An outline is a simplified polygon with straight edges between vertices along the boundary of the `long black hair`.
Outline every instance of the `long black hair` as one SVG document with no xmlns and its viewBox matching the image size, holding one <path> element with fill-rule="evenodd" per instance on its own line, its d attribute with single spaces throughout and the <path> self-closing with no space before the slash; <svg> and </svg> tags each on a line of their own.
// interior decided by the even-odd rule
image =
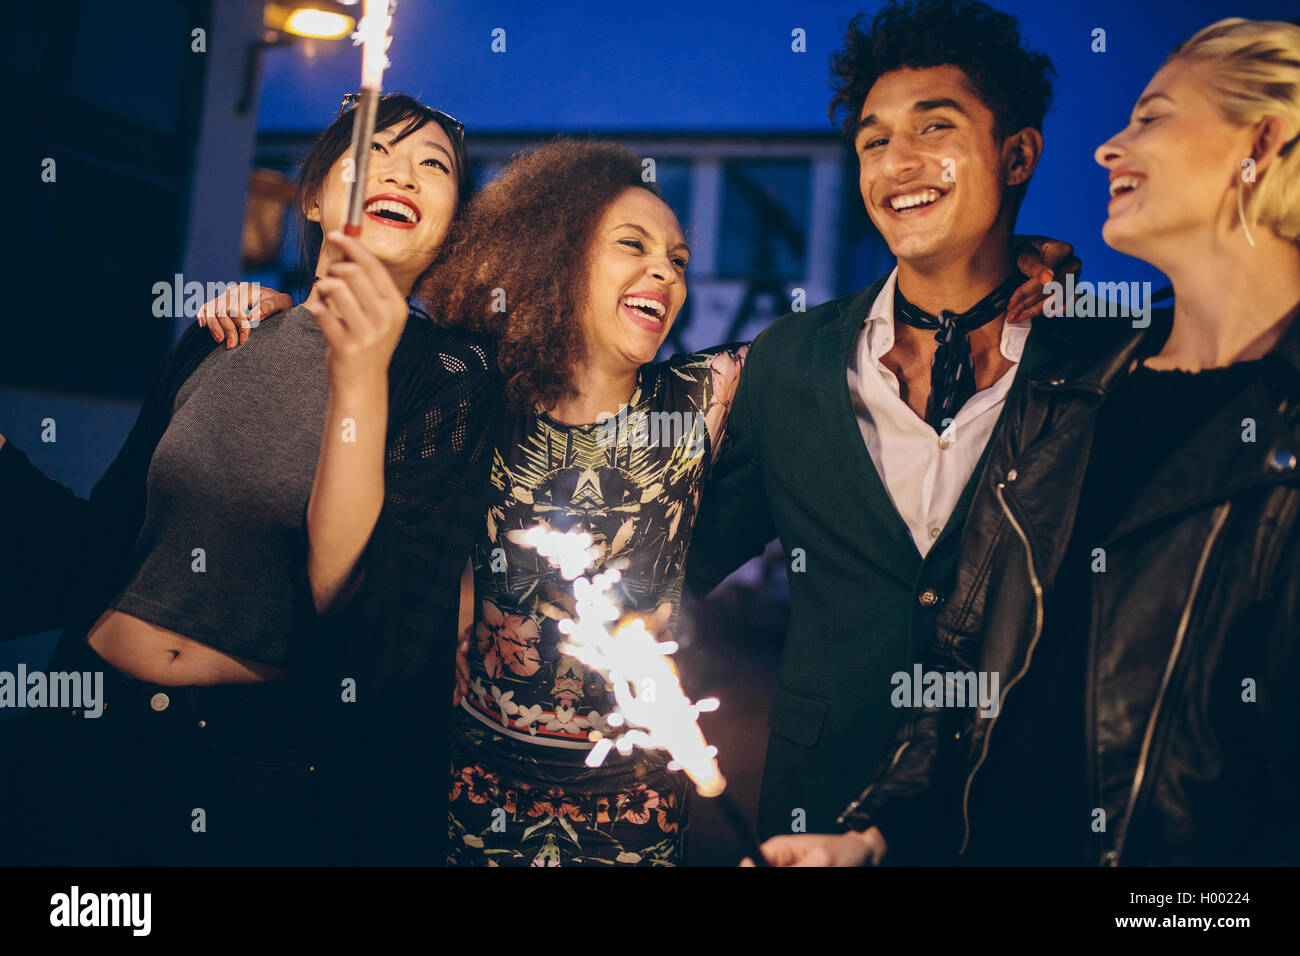
<svg viewBox="0 0 1300 956">
<path fill-rule="evenodd" d="M 317 137 L 303 162 L 298 176 L 295 206 L 299 220 L 298 264 L 294 283 L 303 294 L 310 288 L 323 240 L 322 224 L 308 220 L 306 214 L 334 164 L 350 148 L 356 104 L 342 110 L 337 118 Z M 400 141 L 431 122 L 443 129 L 452 145 L 454 174 L 457 184 L 457 205 L 453 220 L 459 219 L 474 191 L 474 181 L 461 130 L 453 126 L 451 118 L 428 107 L 405 93 L 391 92 L 382 95 L 377 106 L 376 132 L 399 126 L 395 141 Z"/>
</svg>

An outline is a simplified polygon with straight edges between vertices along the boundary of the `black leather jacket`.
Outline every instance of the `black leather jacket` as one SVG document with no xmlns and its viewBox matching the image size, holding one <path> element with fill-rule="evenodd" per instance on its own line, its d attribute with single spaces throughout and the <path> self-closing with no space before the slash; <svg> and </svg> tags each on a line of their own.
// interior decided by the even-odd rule
<svg viewBox="0 0 1300 956">
<path fill-rule="evenodd" d="M 1142 574 L 1094 574 L 1086 683 L 1089 806 L 1104 810 L 1105 829 L 1092 842 L 1096 864 L 1268 864 L 1300 862 L 1300 538 L 1300 321 L 1295 321 L 1268 357 L 1272 387 L 1254 385 L 1208 419 L 1162 468 L 1105 542 L 1107 556 L 1122 554 L 1121 567 L 1143 566 Z M 845 812 L 840 821 L 856 830 L 879 824 L 888 842 L 947 841 L 959 857 L 970 838 L 969 797 L 1005 707 L 1017 707 L 1015 687 L 1031 665 L 1044 622 L 1044 594 L 1050 594 L 1068 544 L 1100 404 L 1140 351 L 1155 345 L 1148 337 L 1168 335 L 1169 313 L 1156 313 L 1150 328 L 1104 340 L 1042 367 L 1019 396 L 992 448 L 963 537 L 962 559 L 954 592 L 946 599 L 927 666 L 939 670 L 998 672 L 1001 704 L 995 717 L 979 718 L 973 709 L 920 708 L 913 712 L 871 786 Z M 1255 443 L 1242 440 L 1244 419 L 1255 419 Z"/>
</svg>

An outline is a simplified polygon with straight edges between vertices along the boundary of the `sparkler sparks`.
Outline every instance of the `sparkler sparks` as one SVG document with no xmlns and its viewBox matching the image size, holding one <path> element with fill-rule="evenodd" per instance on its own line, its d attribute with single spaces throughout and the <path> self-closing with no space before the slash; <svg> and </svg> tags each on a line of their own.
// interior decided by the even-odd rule
<svg viewBox="0 0 1300 956">
<path fill-rule="evenodd" d="M 522 540 L 559 568 L 566 580 L 574 580 L 575 618 L 559 621 L 559 628 L 567 641 L 558 648 L 604 676 L 613 689 L 615 709 L 606 719 L 608 726 L 625 729 L 615 737 L 592 730 L 591 737 L 595 744 L 586 761 L 591 767 L 601 764 L 613 748 L 626 756 L 635 747 L 666 750 L 671 756 L 670 770 L 681 769 L 690 776 L 702 796 L 719 796 L 727 785 L 716 760 L 717 748 L 708 745 L 698 725 L 698 714 L 718 709 L 717 698 L 705 698 L 693 704 L 685 694 L 670 656 L 679 648 L 674 641 L 658 641 L 640 617 L 631 617 L 611 634 L 607 627 L 620 619 L 620 610 L 607 593 L 620 578 L 620 572 L 611 569 L 588 577 L 581 576 L 595 561 L 590 534 L 553 531 L 539 525 L 524 532 Z"/>
<path fill-rule="evenodd" d="M 391 64 L 386 54 L 392 38 L 389 34 L 392 18 L 392 6 L 388 0 L 365 0 L 362 18 L 358 21 L 356 31 L 352 36 L 353 44 L 362 46 L 362 87 L 378 90 L 381 84 L 383 71 Z"/>
<path fill-rule="evenodd" d="M 388 32 L 392 21 L 391 11 L 395 5 L 388 0 L 365 0 L 364 14 L 353 37 L 354 43 L 362 46 L 362 67 L 361 98 L 353 118 L 353 132 L 350 150 L 353 162 L 353 179 L 350 185 L 346 221 L 343 232 L 354 237 L 361 235 L 361 220 L 371 141 L 374 133 L 383 72 L 389 64 L 387 52 L 391 39 Z"/>
</svg>

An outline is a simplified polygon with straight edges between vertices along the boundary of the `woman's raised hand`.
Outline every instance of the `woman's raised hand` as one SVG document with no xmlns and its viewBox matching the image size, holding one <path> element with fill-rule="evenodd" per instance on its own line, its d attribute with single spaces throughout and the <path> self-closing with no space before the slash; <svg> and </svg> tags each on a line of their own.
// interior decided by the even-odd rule
<svg viewBox="0 0 1300 956">
<path fill-rule="evenodd" d="M 208 328 L 215 341 L 224 343 L 228 350 L 247 341 L 250 331 L 262 319 L 293 307 L 291 296 L 266 287 L 248 283 L 239 283 L 230 286 L 220 295 L 204 304 L 199 311 L 196 322 L 201 326 Z"/>
<path fill-rule="evenodd" d="M 337 388 L 361 386 L 387 380 L 388 365 L 403 331 L 408 314 L 407 298 L 399 291 L 386 267 L 357 240 L 337 231 L 329 232 L 328 240 L 341 256 L 330 264 L 325 274 L 317 279 L 311 299 L 321 299 L 325 307 L 312 312 L 329 345 L 328 369 L 332 385 Z"/>
</svg>

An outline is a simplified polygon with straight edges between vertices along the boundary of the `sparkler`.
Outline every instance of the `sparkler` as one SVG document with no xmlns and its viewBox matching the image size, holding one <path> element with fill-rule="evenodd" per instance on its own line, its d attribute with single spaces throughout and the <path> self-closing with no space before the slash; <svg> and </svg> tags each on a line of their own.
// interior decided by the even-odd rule
<svg viewBox="0 0 1300 956">
<path fill-rule="evenodd" d="M 392 39 L 388 32 L 395 3 L 388 0 L 365 0 L 363 15 L 353 36 L 354 43 L 362 46 L 362 74 L 360 100 L 355 108 L 352 132 L 351 151 L 353 162 L 353 178 L 349 191 L 345 235 L 355 237 L 361 234 L 361 220 L 371 141 L 374 135 L 378 102 L 381 92 L 383 71 L 389 64 L 387 51 Z"/>
<path fill-rule="evenodd" d="M 566 640 L 558 649 L 603 675 L 613 690 L 615 708 L 604 720 L 610 728 L 624 728 L 615 737 L 593 729 L 588 737 L 595 744 L 585 762 L 590 766 L 599 766 L 613 749 L 626 756 L 636 747 L 665 750 L 671 755 L 668 770 L 682 770 L 691 778 L 701 796 L 717 799 L 729 825 L 756 866 L 768 865 L 755 836 L 733 798 L 725 792 L 726 782 L 716 761 L 717 749 L 707 743 L 698 725 L 699 713 L 716 710 L 720 702 L 714 697 L 691 702 L 685 694 L 670 656 L 679 648 L 674 641 L 658 641 L 641 618 L 633 617 L 610 633 L 607 626 L 619 620 L 620 611 L 607 593 L 621 577 L 615 568 L 587 577 L 581 576 L 594 562 L 593 538 L 587 533 L 557 532 L 538 525 L 522 533 L 521 539 L 559 569 L 563 577 L 574 582 L 575 616 L 557 623 Z"/>
</svg>

